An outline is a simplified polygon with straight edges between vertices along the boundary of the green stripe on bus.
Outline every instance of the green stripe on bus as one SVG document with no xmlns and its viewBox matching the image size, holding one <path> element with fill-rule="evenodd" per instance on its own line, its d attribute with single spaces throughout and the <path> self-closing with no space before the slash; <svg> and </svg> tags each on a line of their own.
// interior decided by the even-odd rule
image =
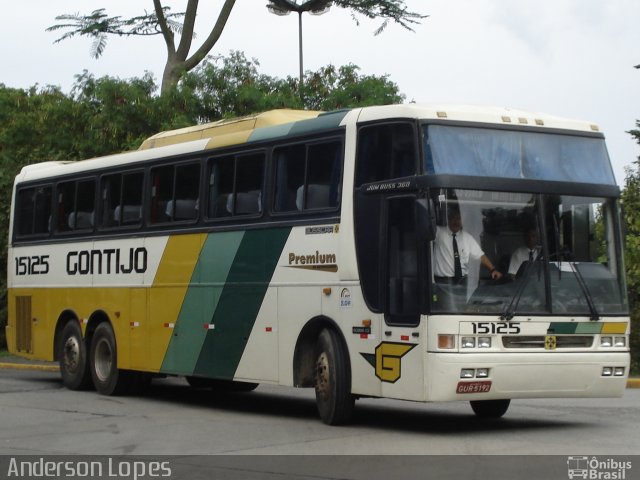
<svg viewBox="0 0 640 480">
<path fill-rule="evenodd" d="M 555 334 L 574 334 L 576 330 L 578 323 L 562 322 L 552 322 L 549 328 L 548 333 Z"/>
<path fill-rule="evenodd" d="M 587 323 L 579 323 L 576 330 L 576 334 L 597 334 L 601 333 L 603 323 L 597 322 L 591 322 Z"/>
<path fill-rule="evenodd" d="M 233 262 L 244 235 L 243 231 L 210 234 L 206 240 L 195 268 L 169 345 L 160 372 L 170 373 L 191 374 L 194 369 L 207 333 L 203 326 L 209 322 L 217 306 Z"/>
<path fill-rule="evenodd" d="M 549 329 L 549 333 L 558 334 L 597 334 L 601 333 L 603 323 L 597 322 L 588 322 L 590 323 L 582 322 L 578 323 L 574 322 L 551 322 Z"/>
<path fill-rule="evenodd" d="M 220 297 L 217 307 L 210 321 L 211 329 L 206 330 L 206 337 L 193 373 L 196 375 L 226 379 L 233 379 L 277 264 L 292 228 L 277 228 L 264 230 L 251 230 L 246 232 L 239 247 Z"/>
</svg>

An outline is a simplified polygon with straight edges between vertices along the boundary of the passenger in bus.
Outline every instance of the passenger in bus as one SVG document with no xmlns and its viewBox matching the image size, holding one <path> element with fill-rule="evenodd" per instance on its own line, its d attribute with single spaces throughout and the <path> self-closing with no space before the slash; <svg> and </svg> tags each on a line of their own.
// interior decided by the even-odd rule
<svg viewBox="0 0 640 480">
<path fill-rule="evenodd" d="M 493 280 L 498 280 L 502 277 L 502 273 L 496 269 L 491 260 L 487 257 L 474 237 L 462 229 L 462 223 L 460 213 L 456 207 L 448 210 L 448 226 L 438 226 L 436 232 L 433 251 L 433 269 L 435 281 L 441 283 L 464 284 L 467 278 L 469 262 L 471 258 L 479 259 L 482 264 L 488 269 Z"/>
<path fill-rule="evenodd" d="M 521 266 L 525 262 L 532 262 L 537 258 L 540 251 L 539 245 L 537 245 L 538 241 L 537 229 L 531 227 L 526 229 L 523 234 L 524 245 L 518 248 L 512 253 L 508 271 L 511 278 L 515 278 L 516 275 Z"/>
</svg>

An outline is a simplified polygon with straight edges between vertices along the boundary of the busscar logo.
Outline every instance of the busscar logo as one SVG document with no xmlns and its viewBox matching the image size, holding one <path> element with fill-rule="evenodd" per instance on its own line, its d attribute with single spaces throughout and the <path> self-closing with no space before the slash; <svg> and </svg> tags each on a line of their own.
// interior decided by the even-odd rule
<svg viewBox="0 0 640 480">
<path fill-rule="evenodd" d="M 568 476 L 569 479 L 579 478 L 587 480 L 626 480 L 627 476 L 627 470 L 631 470 L 632 466 L 632 462 L 611 458 L 602 459 L 597 457 L 579 456 L 569 456 L 567 460 Z"/>
<path fill-rule="evenodd" d="M 401 378 L 401 361 L 404 356 L 416 346 L 416 344 L 409 344 L 389 342 L 382 342 L 376 348 L 374 354 L 364 353 L 360 354 L 374 367 L 376 376 L 383 382 L 394 383 Z"/>
</svg>

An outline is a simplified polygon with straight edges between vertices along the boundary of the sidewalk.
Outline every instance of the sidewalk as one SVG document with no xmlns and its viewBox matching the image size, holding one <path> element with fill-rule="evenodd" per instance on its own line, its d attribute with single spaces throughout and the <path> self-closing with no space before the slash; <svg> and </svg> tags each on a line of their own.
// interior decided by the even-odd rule
<svg viewBox="0 0 640 480">
<path fill-rule="evenodd" d="M 0 368 L 7 369 L 20 369 L 35 370 L 57 372 L 60 370 L 57 362 L 34 361 L 11 355 L 0 358 Z M 633 377 L 628 379 L 627 384 L 627 388 L 640 388 L 640 377 Z"/>
</svg>

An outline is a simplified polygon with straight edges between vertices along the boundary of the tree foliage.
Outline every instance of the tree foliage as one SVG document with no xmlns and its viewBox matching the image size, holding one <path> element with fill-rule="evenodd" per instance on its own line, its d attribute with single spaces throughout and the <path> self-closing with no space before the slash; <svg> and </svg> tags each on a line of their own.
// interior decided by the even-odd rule
<svg viewBox="0 0 640 480">
<path fill-rule="evenodd" d="M 171 13 L 169 7 L 163 7 L 160 0 L 153 0 L 154 12 L 126 19 L 119 16 L 108 16 L 104 8 L 95 10 L 88 15 L 76 14 L 64 14 L 56 17 L 58 23 L 48 28 L 47 31 L 67 30 L 55 43 L 77 36 L 84 36 L 92 39 L 91 54 L 97 58 L 105 51 L 108 35 L 131 36 L 163 35 L 167 51 L 167 59 L 163 74 L 161 92 L 166 95 L 175 87 L 182 76 L 200 64 L 212 50 L 223 32 L 237 0 L 225 0 L 216 20 L 212 22 L 211 29 L 205 39 L 199 47 L 193 49 L 194 29 L 198 6 L 198 0 L 188 0 L 185 12 Z M 376 31 L 376 35 L 383 31 L 391 20 L 409 30 L 426 16 L 408 10 L 404 0 L 333 0 L 334 5 L 351 11 L 357 23 L 357 13 L 372 19 L 380 18 L 384 21 Z M 297 5 L 290 0 L 269 0 L 272 4 Z M 327 4 L 326 0 L 306 0 L 300 5 L 319 3 Z M 176 43 L 176 33 L 180 38 Z M 183 22 L 178 22 L 181 17 Z"/>
<path fill-rule="evenodd" d="M 640 156 L 631 167 L 627 168 L 624 189 L 622 195 L 622 200 L 624 208 L 625 240 L 625 265 L 627 273 L 627 281 L 631 311 L 632 325 L 631 332 L 632 370 L 636 372 L 640 372 Z M 640 120 L 636 124 L 636 129 L 629 132 L 640 145 Z"/>
<path fill-rule="evenodd" d="M 226 57 L 210 57 L 191 73 L 185 75 L 179 85 L 181 98 L 191 98 L 199 122 L 206 122 L 230 116 L 246 115 L 257 112 L 278 108 L 290 108 L 318 110 L 331 110 L 377 104 L 401 103 L 405 97 L 399 93 L 397 85 L 389 80 L 388 76 L 361 75 L 359 67 L 353 64 L 337 67 L 331 65 L 321 68 L 315 72 L 307 71 L 301 93 L 298 80 L 291 77 L 282 79 L 259 73 L 259 62 L 255 59 L 247 59 L 242 52 L 232 52 Z"/>
<path fill-rule="evenodd" d="M 77 76 L 72 90 L 68 94 L 53 86 L 34 86 L 26 90 L 0 86 L 0 346 L 4 346 L 4 327 L 6 323 L 6 277 L 8 228 L 12 186 L 15 176 L 24 165 L 49 160 L 80 160 L 137 148 L 144 139 L 160 131 L 278 108 L 297 108 L 308 107 L 328 109 L 365 105 L 373 102 L 379 104 L 400 102 L 404 98 L 398 91 L 398 87 L 385 76 L 379 77 L 360 74 L 357 66 L 336 67 L 330 66 L 308 73 L 302 102 L 297 79 L 273 77 L 260 73 L 257 60 L 248 60 L 241 52 L 233 52 L 225 57 L 208 58 L 165 95 L 158 96 L 158 85 L 150 74 L 128 80 L 107 77 L 97 78 L 85 71 Z"/>
</svg>

